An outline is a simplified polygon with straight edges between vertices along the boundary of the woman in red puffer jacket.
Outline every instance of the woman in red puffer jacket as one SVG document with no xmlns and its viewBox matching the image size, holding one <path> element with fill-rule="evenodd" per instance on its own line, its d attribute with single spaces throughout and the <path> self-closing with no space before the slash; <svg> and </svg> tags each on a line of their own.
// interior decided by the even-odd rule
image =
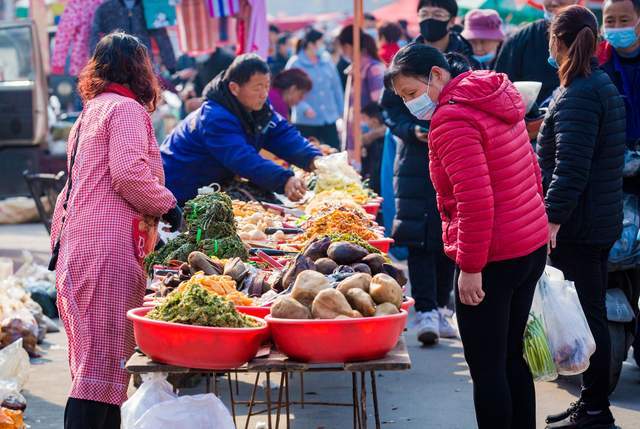
<svg viewBox="0 0 640 429">
<path fill-rule="evenodd" d="M 466 72 L 452 79 L 447 61 L 438 50 L 424 45 L 409 45 L 397 53 L 386 76 L 386 82 L 404 101 L 409 110 L 420 120 L 430 120 L 429 144 L 430 173 L 437 195 L 438 208 L 442 219 L 445 253 L 456 262 L 456 310 L 465 356 L 473 379 L 476 414 L 479 428 L 535 428 L 535 394 L 531 374 L 523 358 L 523 336 L 537 281 L 543 272 L 546 260 L 548 233 L 540 169 L 528 137 L 524 121 L 525 106 L 518 92 L 505 75 L 487 71 Z"/>
</svg>

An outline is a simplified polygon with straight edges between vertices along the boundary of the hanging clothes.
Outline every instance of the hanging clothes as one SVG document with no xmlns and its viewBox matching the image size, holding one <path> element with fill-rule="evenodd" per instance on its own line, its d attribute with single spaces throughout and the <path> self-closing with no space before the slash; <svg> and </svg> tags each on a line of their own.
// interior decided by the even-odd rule
<svg viewBox="0 0 640 429">
<path fill-rule="evenodd" d="M 234 16 L 240 12 L 240 0 L 205 0 L 210 17 L 215 18 L 226 17 L 230 17 Z"/>
<path fill-rule="evenodd" d="M 148 29 L 156 29 L 174 26 L 176 23 L 175 0 L 142 0 L 144 13 L 146 24 Z"/>
<path fill-rule="evenodd" d="M 239 21 L 237 31 L 239 42 L 237 53 L 256 53 L 264 59 L 268 59 L 269 43 L 269 28 L 267 20 L 266 0 L 241 0 L 241 7 L 238 16 Z"/>
<path fill-rule="evenodd" d="M 102 2 L 102 0 L 69 0 L 60 19 L 55 38 L 55 43 L 51 60 L 51 70 L 53 74 L 64 74 L 68 56 L 70 55 L 70 61 L 68 73 L 73 76 L 77 76 L 80 72 L 88 60 L 90 56 L 89 42 L 92 24 L 95 12 Z"/>
<path fill-rule="evenodd" d="M 176 61 L 174 51 L 165 28 L 153 29 L 147 29 L 142 2 L 141 0 L 106 0 L 96 11 L 93 20 L 90 42 L 90 48 L 92 52 L 100 39 L 105 35 L 117 30 L 121 30 L 127 33 L 138 37 L 143 44 L 152 52 L 152 44 L 151 40 L 154 39 L 158 47 L 161 61 L 156 61 L 156 63 L 162 62 L 166 69 L 173 73 L 176 66 Z"/>
<path fill-rule="evenodd" d="M 210 18 L 206 4 L 201 0 L 183 0 L 176 6 L 177 28 L 178 38 L 180 50 L 192 56 L 196 56 L 213 52 L 219 47 L 235 44 L 237 41 L 235 29 L 237 21 L 233 18 Z"/>
</svg>

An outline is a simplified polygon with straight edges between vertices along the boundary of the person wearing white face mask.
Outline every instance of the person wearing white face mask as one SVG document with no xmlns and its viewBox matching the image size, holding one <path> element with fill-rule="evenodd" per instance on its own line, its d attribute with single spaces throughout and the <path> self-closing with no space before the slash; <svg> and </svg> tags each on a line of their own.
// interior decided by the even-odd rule
<svg viewBox="0 0 640 429">
<path fill-rule="evenodd" d="M 512 82 L 523 81 L 533 81 L 542 82 L 542 88 L 537 99 L 538 105 L 543 105 L 550 97 L 559 84 L 556 70 L 548 64 L 548 29 L 553 17 L 563 8 L 578 3 L 578 0 L 543 0 L 544 13 L 545 17 L 526 26 L 511 36 L 507 38 L 498 54 L 494 68 L 495 71 L 507 74 Z"/>
<path fill-rule="evenodd" d="M 535 395 L 532 377 L 523 356 L 523 336 L 537 281 L 544 270 L 548 233 L 539 166 L 529 141 L 524 120 L 525 106 L 518 92 L 505 75 L 489 71 L 469 71 L 454 77 L 444 56 L 434 48 L 415 44 L 401 49 L 395 57 L 385 77 L 385 83 L 404 100 L 407 107 L 418 119 L 431 121 L 428 139 L 430 176 L 434 186 L 441 219 L 445 252 L 456 264 L 455 288 L 457 318 L 465 356 L 473 380 L 476 416 L 479 429 L 535 429 Z"/>
<path fill-rule="evenodd" d="M 640 0 L 606 0 L 603 9 L 603 37 L 605 41 L 600 45 L 598 55 L 601 66 L 609 76 L 625 99 L 627 118 L 627 144 L 631 149 L 640 142 Z"/>
<path fill-rule="evenodd" d="M 306 98 L 292 109 L 292 123 L 298 128 L 302 135 L 308 138 L 314 137 L 323 143 L 338 149 L 341 147 L 335 122 L 343 115 L 344 95 L 342 84 L 336 67 L 327 53 L 324 44 L 323 33 L 310 28 L 298 42 L 296 55 L 290 58 L 285 69 L 298 68 L 307 73 L 311 79 L 313 86 Z"/>
</svg>

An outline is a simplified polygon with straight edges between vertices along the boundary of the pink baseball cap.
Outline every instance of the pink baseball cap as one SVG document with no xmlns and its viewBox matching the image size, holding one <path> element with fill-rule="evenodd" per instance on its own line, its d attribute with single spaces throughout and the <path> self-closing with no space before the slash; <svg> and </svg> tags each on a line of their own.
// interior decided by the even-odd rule
<svg viewBox="0 0 640 429">
<path fill-rule="evenodd" d="M 502 20 L 498 13 L 492 9 L 475 9 L 470 11 L 465 15 L 463 32 L 461 33 L 464 38 L 468 40 L 481 39 L 502 41 L 505 37 L 502 27 Z"/>
</svg>

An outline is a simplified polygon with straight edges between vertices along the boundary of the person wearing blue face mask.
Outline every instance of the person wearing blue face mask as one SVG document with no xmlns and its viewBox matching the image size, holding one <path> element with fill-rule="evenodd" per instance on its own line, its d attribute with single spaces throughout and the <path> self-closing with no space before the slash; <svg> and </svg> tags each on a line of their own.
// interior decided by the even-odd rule
<svg viewBox="0 0 640 429">
<path fill-rule="evenodd" d="M 470 11 L 465 16 L 464 29 L 461 35 L 471 43 L 473 50 L 473 58 L 481 65 L 482 69 L 492 69 L 495 62 L 496 55 L 505 36 L 502 30 L 502 20 L 497 12 L 491 9 L 475 9 Z"/>
<path fill-rule="evenodd" d="M 302 70 L 308 74 L 312 82 L 312 88 L 304 100 L 292 109 L 292 123 L 298 128 L 302 135 L 308 138 L 314 137 L 322 143 L 340 150 L 340 142 L 336 125 L 336 121 L 342 117 L 344 105 L 344 93 L 341 81 L 336 67 L 327 53 L 324 44 L 323 33 L 309 28 L 298 42 L 296 55 L 290 58 L 285 69 L 297 68 Z"/>
<path fill-rule="evenodd" d="M 548 62 L 549 53 L 548 48 L 548 30 L 551 22 L 556 14 L 563 8 L 578 3 L 578 0 L 543 0 L 544 18 L 527 25 L 504 41 L 496 59 L 494 67 L 495 71 L 507 74 L 512 82 L 523 81 L 536 81 L 542 83 L 542 88 L 537 99 L 538 105 L 543 105 L 550 97 L 559 84 L 557 72 Z"/>
</svg>

